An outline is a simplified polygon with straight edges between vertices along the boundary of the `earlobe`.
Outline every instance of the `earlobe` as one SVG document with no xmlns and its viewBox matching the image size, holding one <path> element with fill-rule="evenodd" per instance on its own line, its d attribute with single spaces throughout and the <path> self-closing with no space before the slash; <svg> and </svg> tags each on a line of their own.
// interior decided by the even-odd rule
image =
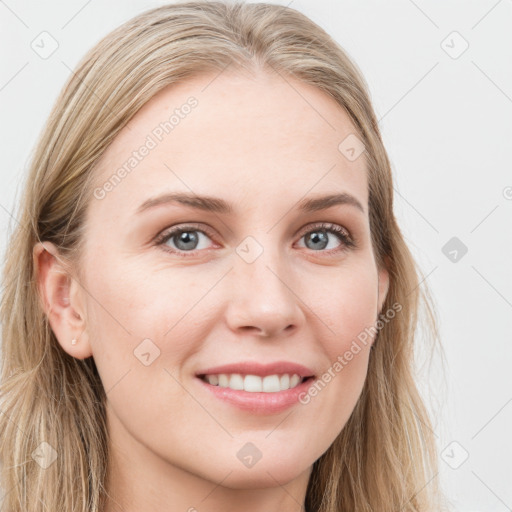
<svg viewBox="0 0 512 512">
<path fill-rule="evenodd" d="M 76 279 L 71 274 L 68 266 L 53 243 L 46 241 L 37 243 L 33 250 L 33 260 L 41 306 L 46 314 L 52 330 L 62 348 L 70 355 L 78 359 L 83 359 L 92 355 L 86 329 L 85 314 L 81 299 L 80 286 Z M 74 344 L 71 340 L 77 340 Z"/>
</svg>

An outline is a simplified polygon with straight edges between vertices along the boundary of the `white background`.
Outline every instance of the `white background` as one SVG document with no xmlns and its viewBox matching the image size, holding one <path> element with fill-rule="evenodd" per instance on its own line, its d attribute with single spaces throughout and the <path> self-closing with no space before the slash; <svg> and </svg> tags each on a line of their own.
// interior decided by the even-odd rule
<svg viewBox="0 0 512 512">
<path fill-rule="evenodd" d="M 330 33 L 357 63 L 367 80 L 395 176 L 395 210 L 407 240 L 422 269 L 437 304 L 442 341 L 446 357 L 445 380 L 441 379 L 441 361 L 436 359 L 430 375 L 421 383 L 432 411 L 440 454 L 441 479 L 455 511 L 512 511 L 512 382 L 510 370 L 512 359 L 512 67 L 512 0 L 428 2 L 424 0 L 363 1 L 331 0 L 279 2 L 303 12 Z M 9 227 L 14 225 L 21 180 L 43 123 L 64 82 L 79 59 L 102 36 L 136 14 L 165 2 L 152 1 L 46 0 L 0 0 L 0 88 L 1 126 L 0 249 L 6 251 Z M 57 50 L 45 60 L 30 47 L 44 30 L 58 42 Z M 451 237 L 457 237 L 469 250 L 454 263 L 441 250 Z"/>
</svg>

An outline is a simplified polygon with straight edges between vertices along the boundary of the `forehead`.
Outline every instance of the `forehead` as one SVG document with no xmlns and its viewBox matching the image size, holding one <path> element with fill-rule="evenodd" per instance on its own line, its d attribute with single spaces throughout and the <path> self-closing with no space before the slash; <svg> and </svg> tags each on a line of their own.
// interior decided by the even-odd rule
<svg viewBox="0 0 512 512">
<path fill-rule="evenodd" d="M 367 179 L 364 155 L 351 161 L 340 151 L 340 143 L 357 133 L 347 113 L 325 92 L 292 78 L 266 72 L 255 75 L 222 72 L 200 75 L 165 88 L 151 99 L 116 137 L 103 156 L 94 179 L 95 187 L 108 189 L 101 207 L 134 208 L 150 196 L 163 191 L 181 191 L 235 198 L 245 204 L 261 205 L 261 200 L 284 199 L 284 192 L 297 200 L 308 193 L 341 191 L 355 194 L 363 205 L 367 204 Z"/>
</svg>

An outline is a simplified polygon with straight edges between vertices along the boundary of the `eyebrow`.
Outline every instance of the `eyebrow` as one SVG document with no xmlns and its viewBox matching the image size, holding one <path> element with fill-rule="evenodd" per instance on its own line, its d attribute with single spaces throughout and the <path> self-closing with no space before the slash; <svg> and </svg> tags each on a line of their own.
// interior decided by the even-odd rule
<svg viewBox="0 0 512 512">
<path fill-rule="evenodd" d="M 234 210 L 232 205 L 226 201 L 222 199 L 209 196 L 203 196 L 187 193 L 167 193 L 147 200 L 138 207 L 136 213 L 140 213 L 164 204 L 178 203 L 193 208 L 209 212 L 224 214 L 232 214 Z M 348 205 L 356 208 L 365 213 L 364 208 L 360 201 L 353 196 L 347 193 L 339 193 L 306 199 L 298 203 L 298 209 L 303 212 L 308 213 L 323 210 L 338 205 Z"/>
</svg>

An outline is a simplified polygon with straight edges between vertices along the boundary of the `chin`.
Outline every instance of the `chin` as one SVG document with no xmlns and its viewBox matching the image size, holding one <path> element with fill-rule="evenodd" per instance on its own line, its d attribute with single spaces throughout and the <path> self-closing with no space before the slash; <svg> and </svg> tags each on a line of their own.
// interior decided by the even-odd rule
<svg viewBox="0 0 512 512">
<path fill-rule="evenodd" d="M 260 489 L 285 485 L 299 477 L 305 471 L 310 468 L 306 467 L 301 471 L 296 464 L 274 464 L 269 461 L 267 465 L 259 467 L 255 466 L 251 469 L 241 468 L 232 468 L 231 473 L 222 484 L 225 487 L 232 489 Z"/>
<path fill-rule="evenodd" d="M 222 479 L 222 486 L 227 488 L 236 489 L 256 489 L 274 487 L 287 484 L 310 470 L 314 461 L 310 463 L 297 456 L 293 458 L 289 457 L 285 459 L 282 454 L 275 453 L 266 455 L 264 453 L 261 458 L 251 466 L 246 466 L 236 458 L 232 460 L 228 461 L 223 460 L 220 465 L 213 467 L 203 468 L 202 477 L 217 483 Z M 212 456 L 212 460 L 217 459 Z"/>
</svg>

